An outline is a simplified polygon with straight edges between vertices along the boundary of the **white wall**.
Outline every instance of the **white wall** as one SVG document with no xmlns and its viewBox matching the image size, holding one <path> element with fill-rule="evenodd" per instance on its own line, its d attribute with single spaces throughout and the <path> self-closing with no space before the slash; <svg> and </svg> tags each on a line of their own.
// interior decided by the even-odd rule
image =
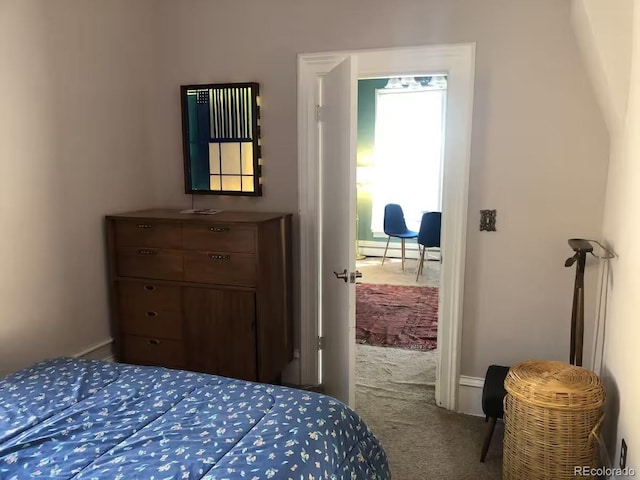
<svg viewBox="0 0 640 480">
<path fill-rule="evenodd" d="M 0 237 L 0 375 L 47 357 L 74 354 L 109 338 L 102 216 L 106 213 L 151 205 L 152 186 L 145 168 L 148 164 L 147 99 L 146 89 L 149 79 L 150 28 L 147 24 L 147 2 L 62 0 L 54 2 L 29 0 L 0 0 L 0 219 L 2 233 Z"/>
<path fill-rule="evenodd" d="M 510 364 L 527 358 L 567 358 L 573 271 L 562 266 L 569 253 L 567 237 L 597 237 L 601 228 L 608 146 L 606 134 L 571 31 L 569 3 L 555 0 L 403 0 L 393 3 L 383 0 L 296 2 L 292 0 L 158 0 L 152 1 L 100 0 L 0 0 L 0 132 L 0 220 L 10 235 L 0 236 L 1 275 L 0 371 L 7 371 L 43 357 L 76 352 L 108 337 L 108 329 L 101 217 L 106 212 L 151 206 L 189 206 L 192 200 L 184 195 L 178 86 L 189 83 L 225 81 L 259 81 L 262 90 L 265 196 L 258 199 L 197 197 L 195 205 L 290 211 L 297 210 L 296 54 L 306 52 L 477 41 L 477 58 L 462 368 L 463 375 L 482 376 L 489 363 Z M 478 233 L 478 209 L 498 209 L 498 233 Z M 593 311 L 595 272 L 590 266 L 587 273 L 587 312 Z"/>
<path fill-rule="evenodd" d="M 624 127 L 628 98 L 631 58 L 631 39 L 633 18 L 629 13 L 633 8 L 633 0 L 572 0 L 571 5 L 572 21 L 578 42 L 581 47 L 583 57 L 610 131 L 617 131 Z"/>
<path fill-rule="evenodd" d="M 601 70 L 606 70 L 613 61 L 604 56 L 596 57 L 599 52 L 609 52 L 609 56 L 617 59 L 621 54 L 628 54 L 628 59 L 619 59 L 617 63 L 629 65 L 626 82 L 619 78 L 612 92 L 607 91 L 605 111 L 614 109 L 624 113 L 619 123 L 611 125 L 611 156 L 608 177 L 604 223 L 604 238 L 618 256 L 611 263 L 611 276 L 607 285 L 609 298 L 606 310 L 606 324 L 605 353 L 602 374 L 607 396 L 603 434 L 610 459 L 617 467 L 622 437 L 629 446 L 627 465 L 637 470 L 640 466 L 637 456 L 640 440 L 640 413 L 636 407 L 640 398 L 640 366 L 637 361 L 637 340 L 640 336 L 638 317 L 640 306 L 638 272 L 640 268 L 640 253 L 638 249 L 640 226 L 640 143 L 638 136 L 640 129 L 640 1 L 617 3 L 619 17 L 624 17 L 626 21 L 610 22 L 611 10 L 593 8 L 590 0 L 580 7 L 588 12 L 593 23 L 602 26 L 600 34 L 592 33 L 585 43 L 586 55 L 599 59 Z M 602 40 L 616 38 L 618 43 L 613 45 Z M 609 74 L 625 74 L 614 69 Z M 597 75 L 593 82 L 598 85 Z"/>
<path fill-rule="evenodd" d="M 601 232 L 608 151 L 606 131 L 579 55 L 571 28 L 569 3 L 555 0 L 398 0 L 366 0 L 316 2 L 235 0 L 182 0 L 162 0 L 154 2 L 157 54 L 153 111 L 153 159 L 159 165 L 154 183 L 157 204 L 188 206 L 192 200 L 183 194 L 180 119 L 178 86 L 190 83 L 259 81 L 262 93 L 265 194 L 261 199 L 217 198 L 195 198 L 196 206 L 295 211 L 297 204 L 296 57 L 297 53 L 442 43 L 477 42 L 476 84 L 469 212 L 469 227 L 464 310 L 462 374 L 481 377 L 490 363 L 510 364 L 528 358 L 568 359 L 571 300 L 574 270 L 562 266 L 571 253 L 566 240 L 572 237 L 597 238 Z M 498 233 L 478 232 L 479 209 L 498 209 Z M 594 312 L 596 271 L 591 264 L 587 269 L 586 312 Z M 588 318 L 586 345 L 590 345 L 592 314 Z"/>
</svg>

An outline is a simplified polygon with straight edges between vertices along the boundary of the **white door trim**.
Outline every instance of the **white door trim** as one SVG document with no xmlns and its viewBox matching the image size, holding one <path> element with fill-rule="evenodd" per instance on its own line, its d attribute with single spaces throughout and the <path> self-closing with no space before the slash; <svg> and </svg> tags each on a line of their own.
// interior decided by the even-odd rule
<svg viewBox="0 0 640 480">
<path fill-rule="evenodd" d="M 436 401 L 439 405 L 450 410 L 457 410 L 463 305 L 469 175 L 475 63 L 475 43 L 356 51 L 304 54 L 298 55 L 298 188 L 299 202 L 301 286 L 301 341 L 300 350 L 301 382 L 313 384 L 318 382 L 318 356 L 317 352 L 318 320 L 320 315 L 321 217 L 317 114 L 316 107 L 319 103 L 319 78 L 328 72 L 348 56 L 358 56 L 358 78 L 369 78 L 437 73 L 448 73 L 447 121 L 446 119 L 442 243 L 442 253 L 444 261 L 442 265 L 438 335 L 438 361 Z"/>
</svg>

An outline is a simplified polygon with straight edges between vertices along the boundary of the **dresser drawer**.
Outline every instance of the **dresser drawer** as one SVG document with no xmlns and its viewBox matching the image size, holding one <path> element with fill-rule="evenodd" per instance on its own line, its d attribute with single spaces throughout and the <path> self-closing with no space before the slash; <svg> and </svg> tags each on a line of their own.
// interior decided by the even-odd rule
<svg viewBox="0 0 640 480">
<path fill-rule="evenodd" d="M 194 282 L 253 287 L 256 285 L 256 259 L 255 255 L 232 253 L 189 251 L 184 252 L 184 277 L 186 281 Z"/>
<path fill-rule="evenodd" d="M 158 310 L 140 310 L 129 310 L 121 313 L 120 319 L 120 323 L 123 333 L 132 335 L 145 336 L 156 338 L 181 340 L 183 337 L 182 313 L 177 312 Z"/>
<path fill-rule="evenodd" d="M 166 250 L 155 248 L 121 247 L 117 249 L 117 269 L 119 275 L 124 276 L 172 280 L 182 280 L 183 276 L 183 260 L 181 251 Z"/>
<path fill-rule="evenodd" d="M 225 225 L 213 225 L 183 224 L 182 229 L 182 244 L 184 249 L 199 250 L 206 250 L 220 252 L 251 253 L 256 253 L 256 228 L 249 226 Z"/>
<path fill-rule="evenodd" d="M 117 290 L 119 301 L 120 311 L 124 313 L 141 310 L 146 311 L 166 311 L 181 312 L 181 292 L 180 287 L 165 285 L 159 285 L 153 282 L 131 281 L 117 282 Z"/>
<path fill-rule="evenodd" d="M 161 222 L 143 219 L 138 221 L 120 220 L 115 223 L 115 237 L 117 246 L 157 247 L 158 248 L 181 248 L 181 228 L 179 224 L 175 223 Z"/>
<path fill-rule="evenodd" d="M 180 368 L 185 366 L 184 346 L 182 342 L 173 340 L 169 340 L 140 336 L 125 335 L 122 339 L 123 343 L 123 361 L 126 363 L 139 363 L 143 364 L 176 367 Z"/>
</svg>

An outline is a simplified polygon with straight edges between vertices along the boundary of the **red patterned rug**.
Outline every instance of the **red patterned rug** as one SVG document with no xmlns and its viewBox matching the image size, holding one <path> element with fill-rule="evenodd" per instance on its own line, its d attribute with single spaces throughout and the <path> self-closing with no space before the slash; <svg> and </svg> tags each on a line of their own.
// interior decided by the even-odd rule
<svg viewBox="0 0 640 480">
<path fill-rule="evenodd" d="M 437 326 L 439 291 L 437 287 L 404 286 L 368 284 L 358 284 L 356 292 L 356 339 L 358 343 L 380 346 L 422 350 L 431 350 L 437 347 Z"/>
</svg>

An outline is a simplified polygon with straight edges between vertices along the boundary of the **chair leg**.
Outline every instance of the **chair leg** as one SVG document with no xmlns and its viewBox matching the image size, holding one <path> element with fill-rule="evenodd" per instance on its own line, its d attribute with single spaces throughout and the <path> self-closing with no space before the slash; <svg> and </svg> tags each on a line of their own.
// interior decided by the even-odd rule
<svg viewBox="0 0 640 480">
<path fill-rule="evenodd" d="M 385 249 L 383 256 L 382 263 L 381 265 L 384 265 L 384 263 L 390 240 L 391 237 L 388 237 Z"/>
<path fill-rule="evenodd" d="M 480 462 L 484 462 L 487 454 L 488 450 L 494 431 L 497 420 L 497 417 L 489 417 L 489 424 L 484 442 L 481 453 Z"/>
<path fill-rule="evenodd" d="M 421 249 L 418 266 L 417 270 L 416 281 L 417 282 L 419 278 L 419 277 L 422 273 L 423 269 L 423 265 L 426 248 L 427 247 L 425 247 Z"/>
<path fill-rule="evenodd" d="M 405 240 L 403 237 L 401 240 L 401 249 L 402 267 L 403 272 L 405 268 Z"/>
</svg>

